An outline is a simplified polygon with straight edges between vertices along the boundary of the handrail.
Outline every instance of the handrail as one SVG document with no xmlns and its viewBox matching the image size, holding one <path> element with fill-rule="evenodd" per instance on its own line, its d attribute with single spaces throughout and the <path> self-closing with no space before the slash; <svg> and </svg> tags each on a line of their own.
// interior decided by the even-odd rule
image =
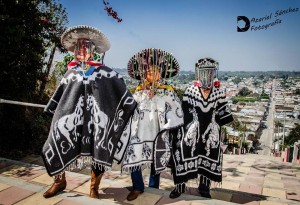
<svg viewBox="0 0 300 205">
<path fill-rule="evenodd" d="M 37 104 L 24 102 L 14 101 L 10 100 L 0 99 L 0 104 L 2 103 L 7 104 L 11 104 L 20 105 L 27 106 L 36 107 L 45 108 L 46 106 L 47 105 Z"/>
</svg>

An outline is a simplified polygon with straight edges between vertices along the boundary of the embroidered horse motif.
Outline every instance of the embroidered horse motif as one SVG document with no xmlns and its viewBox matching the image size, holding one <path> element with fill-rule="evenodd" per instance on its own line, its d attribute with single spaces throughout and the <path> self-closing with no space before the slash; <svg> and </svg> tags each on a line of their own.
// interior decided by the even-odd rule
<svg viewBox="0 0 300 205">
<path fill-rule="evenodd" d="M 208 137 L 209 136 L 206 142 L 206 145 L 205 150 L 207 151 L 206 156 L 209 156 L 210 154 L 210 149 L 213 148 L 217 148 L 219 144 L 219 136 L 220 126 L 216 123 L 215 118 L 215 110 L 212 115 L 212 119 L 211 122 L 208 126 L 206 130 L 202 136 L 203 142 L 205 142 L 205 137 L 208 133 Z"/>
<path fill-rule="evenodd" d="M 93 95 L 88 95 L 87 100 L 87 105 L 86 109 L 89 110 L 91 110 L 91 118 L 89 122 L 88 123 L 88 130 L 90 134 L 92 132 L 91 125 L 94 125 L 94 133 L 95 139 L 96 141 L 100 140 L 95 147 L 98 149 L 100 147 L 106 150 L 107 148 L 103 145 L 105 137 L 106 137 L 107 133 L 107 128 L 109 123 L 109 119 L 107 115 L 102 111 L 100 109 Z M 103 134 L 101 133 L 101 129 L 103 129 Z M 100 138 L 100 134 L 102 134 L 102 135 L 101 139 Z"/>
<path fill-rule="evenodd" d="M 184 142 L 185 141 L 187 146 L 192 146 L 191 152 L 191 156 L 193 156 L 193 153 L 196 148 L 196 140 L 198 143 L 199 139 L 197 139 L 198 133 L 200 133 L 199 130 L 199 123 L 197 113 L 194 107 L 193 109 L 192 109 L 190 109 L 190 113 L 192 113 L 193 117 L 193 118 L 192 122 L 187 125 L 187 132 L 184 138 Z"/>
<path fill-rule="evenodd" d="M 74 112 L 68 115 L 65 115 L 55 122 L 54 129 L 55 140 L 59 140 L 61 136 L 65 137 L 68 141 L 68 145 L 72 147 L 72 148 L 76 148 L 75 147 L 70 137 L 71 132 L 76 138 L 81 135 L 77 130 L 77 126 L 83 124 L 83 114 L 84 98 L 85 97 L 81 96 L 80 97 L 75 108 Z M 66 147 L 62 141 L 61 146 L 63 154 L 67 153 L 70 148 L 71 147 Z"/>
</svg>

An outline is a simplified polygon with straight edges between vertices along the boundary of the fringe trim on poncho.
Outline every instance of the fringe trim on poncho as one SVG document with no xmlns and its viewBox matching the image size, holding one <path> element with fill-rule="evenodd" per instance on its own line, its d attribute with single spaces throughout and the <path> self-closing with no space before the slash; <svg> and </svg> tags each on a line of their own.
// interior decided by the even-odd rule
<svg viewBox="0 0 300 205">
<path fill-rule="evenodd" d="M 91 156 L 81 156 L 65 168 L 64 170 L 57 174 L 53 176 L 54 179 L 58 179 L 57 178 L 61 179 L 64 172 L 67 171 L 72 171 L 76 169 L 80 169 L 81 170 L 87 167 L 91 167 L 92 166 L 97 169 L 102 171 L 104 170 L 105 172 L 110 171 L 111 171 L 111 167 L 109 166 L 105 166 L 102 164 L 98 163 L 94 161 L 93 160 Z"/>
<path fill-rule="evenodd" d="M 202 176 L 202 183 L 204 183 L 209 189 L 211 188 L 211 184 L 214 183 L 214 188 L 218 187 L 221 188 L 222 184 L 222 182 L 219 182 L 211 181 L 211 179 L 208 178 L 203 175 L 199 175 L 196 179 L 196 184 L 198 188 L 200 184 L 200 179 Z M 186 182 L 184 182 L 182 183 L 176 184 L 174 190 L 180 193 L 184 193 L 185 191 L 189 190 L 189 187 L 191 187 L 192 182 L 190 181 Z M 210 180 L 210 184 L 209 181 L 209 179 Z M 211 190 L 213 190 L 212 188 Z"/>
<path fill-rule="evenodd" d="M 136 171 L 140 170 L 143 171 L 145 169 L 150 169 L 151 167 L 151 163 L 147 163 L 143 164 L 135 166 L 126 166 L 121 168 L 121 172 L 124 173 L 129 173 L 129 174 Z"/>
</svg>

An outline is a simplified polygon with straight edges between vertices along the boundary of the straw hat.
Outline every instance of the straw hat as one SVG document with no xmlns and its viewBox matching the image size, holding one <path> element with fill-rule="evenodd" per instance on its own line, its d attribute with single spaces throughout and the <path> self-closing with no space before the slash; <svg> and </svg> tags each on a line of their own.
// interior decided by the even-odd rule
<svg viewBox="0 0 300 205">
<path fill-rule="evenodd" d="M 110 43 L 106 36 L 99 30 L 93 27 L 82 25 L 78 25 L 80 26 L 75 26 L 68 29 L 62 34 L 61 38 L 61 42 L 63 46 L 63 47 L 72 52 L 74 52 L 75 47 L 78 39 L 87 39 L 91 41 L 95 44 L 97 53 L 103 53 L 110 49 Z"/>
<path fill-rule="evenodd" d="M 169 78 L 174 76 L 177 75 L 180 69 L 179 65 L 177 61 L 173 56 L 173 55 L 163 50 L 154 48 L 148 48 L 142 50 L 137 53 L 129 60 L 127 68 L 128 68 L 128 72 L 129 76 L 135 79 L 140 80 L 141 80 L 141 76 L 143 76 L 147 70 L 149 66 L 157 66 L 161 75 L 162 78 Z"/>
</svg>

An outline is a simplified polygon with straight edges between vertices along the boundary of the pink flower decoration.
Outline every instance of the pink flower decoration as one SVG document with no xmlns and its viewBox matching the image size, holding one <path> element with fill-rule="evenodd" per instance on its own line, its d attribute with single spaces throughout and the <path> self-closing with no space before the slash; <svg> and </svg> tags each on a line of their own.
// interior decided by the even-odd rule
<svg viewBox="0 0 300 205">
<path fill-rule="evenodd" d="M 195 81 L 194 84 L 194 86 L 201 87 L 202 87 L 201 83 L 197 81 Z"/>
</svg>

